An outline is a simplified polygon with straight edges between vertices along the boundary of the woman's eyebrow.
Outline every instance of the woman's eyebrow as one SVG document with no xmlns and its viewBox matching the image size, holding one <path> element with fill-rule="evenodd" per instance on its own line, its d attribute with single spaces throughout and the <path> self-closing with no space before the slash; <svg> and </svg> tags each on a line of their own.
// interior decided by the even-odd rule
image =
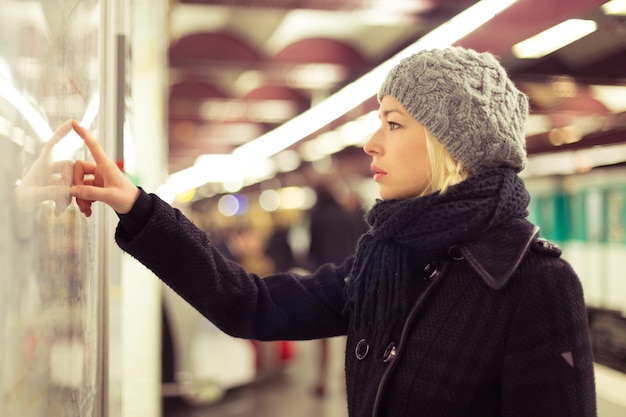
<svg viewBox="0 0 626 417">
<path fill-rule="evenodd" d="M 386 110 L 385 110 L 380 113 L 379 117 L 382 118 L 387 118 L 390 113 L 397 113 L 402 116 L 403 114 L 403 112 L 399 109 L 394 108 Z"/>
</svg>

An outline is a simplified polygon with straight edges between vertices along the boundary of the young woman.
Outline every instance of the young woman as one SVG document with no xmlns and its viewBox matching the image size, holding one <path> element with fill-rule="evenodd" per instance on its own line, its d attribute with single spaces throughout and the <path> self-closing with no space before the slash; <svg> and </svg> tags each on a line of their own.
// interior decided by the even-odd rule
<svg viewBox="0 0 626 417">
<path fill-rule="evenodd" d="M 207 235 L 156 196 L 135 187 L 106 155 L 87 131 L 73 124 L 92 154 L 94 162 L 77 161 L 71 191 L 83 213 L 90 215 L 92 202 L 101 201 L 113 208 L 121 218 L 115 234 L 119 246 L 139 260 L 216 325 L 231 335 L 258 340 L 312 339 L 347 334 L 345 365 L 349 416 L 456 416 L 463 417 L 594 416 L 596 412 L 593 363 L 581 282 L 555 246 L 538 237 L 538 229 L 526 219 L 529 196 L 517 173 L 525 167 L 524 125 L 528 114 L 528 98 L 515 87 L 494 55 L 456 47 L 420 52 L 404 60 L 391 70 L 379 93 L 381 126 L 363 148 L 372 160 L 373 179 L 380 185 L 380 198 L 366 216 L 371 229 L 361 237 L 354 254 L 340 265 L 325 264 L 308 276 L 280 272 L 261 279 L 222 257 Z"/>
</svg>

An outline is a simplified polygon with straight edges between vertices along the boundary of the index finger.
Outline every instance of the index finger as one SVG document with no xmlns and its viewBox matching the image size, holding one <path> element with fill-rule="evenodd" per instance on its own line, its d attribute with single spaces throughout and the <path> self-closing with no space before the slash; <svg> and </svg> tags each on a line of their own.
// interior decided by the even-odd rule
<svg viewBox="0 0 626 417">
<path fill-rule="evenodd" d="M 104 151 L 99 144 L 91 135 L 86 129 L 79 125 L 79 124 L 76 120 L 72 120 L 72 127 L 76 132 L 84 141 L 91 154 L 96 162 L 97 163 L 103 162 L 108 159 Z"/>
</svg>

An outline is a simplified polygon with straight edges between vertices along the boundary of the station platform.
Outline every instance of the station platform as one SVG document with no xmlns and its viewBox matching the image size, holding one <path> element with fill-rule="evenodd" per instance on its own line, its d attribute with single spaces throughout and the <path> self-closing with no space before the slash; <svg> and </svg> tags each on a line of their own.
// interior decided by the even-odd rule
<svg viewBox="0 0 626 417">
<path fill-rule="evenodd" d="M 163 403 L 163 417 L 292 417 L 296 415 L 300 417 L 347 417 L 347 411 L 343 370 L 343 341 L 339 339 L 330 339 L 330 355 L 329 374 L 325 395 L 317 395 L 314 389 L 316 380 L 317 348 L 316 341 L 295 342 L 295 357 L 279 372 L 252 384 L 230 390 L 221 400 L 213 404 L 199 405 L 191 405 L 178 398 L 164 398 Z"/>
</svg>

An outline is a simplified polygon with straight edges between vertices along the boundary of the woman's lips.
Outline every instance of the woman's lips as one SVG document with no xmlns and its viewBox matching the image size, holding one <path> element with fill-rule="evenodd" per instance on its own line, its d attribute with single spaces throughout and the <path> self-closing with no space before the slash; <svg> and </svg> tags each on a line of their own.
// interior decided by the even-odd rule
<svg viewBox="0 0 626 417">
<path fill-rule="evenodd" d="M 371 168 L 374 173 L 373 179 L 378 182 L 379 181 L 383 179 L 387 174 L 388 173 L 375 166 L 372 166 Z"/>
</svg>

